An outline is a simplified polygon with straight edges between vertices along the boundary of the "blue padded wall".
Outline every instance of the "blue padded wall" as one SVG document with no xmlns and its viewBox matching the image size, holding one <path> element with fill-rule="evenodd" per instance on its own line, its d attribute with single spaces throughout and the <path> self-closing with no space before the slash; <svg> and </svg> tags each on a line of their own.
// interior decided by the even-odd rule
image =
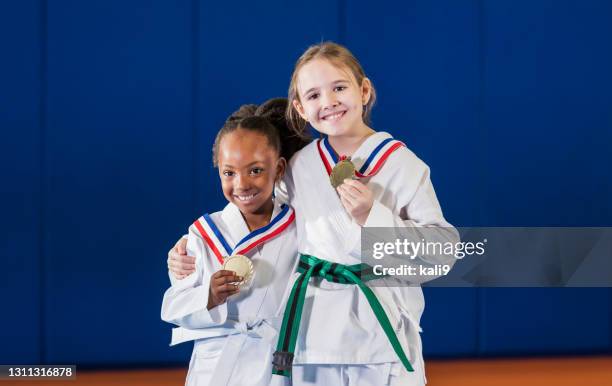
<svg viewBox="0 0 612 386">
<path fill-rule="evenodd" d="M 482 144 L 487 148 L 490 203 L 487 211 L 491 224 L 510 226 L 610 226 L 612 221 L 612 179 L 609 174 L 612 163 L 609 147 L 612 142 L 612 117 L 610 106 L 612 99 L 612 46 L 608 43 L 612 32 L 612 3 L 604 1 L 570 2 L 542 1 L 535 2 L 513 1 L 483 1 L 483 51 L 486 59 L 483 71 L 485 120 L 489 141 Z M 479 330 L 481 338 L 480 348 L 484 354 L 521 354 L 528 353 L 597 352 L 609 350 L 612 321 L 610 313 L 611 293 L 610 289 L 483 289 L 482 320 Z"/>
<path fill-rule="evenodd" d="M 165 253 L 189 224 L 195 210 L 192 184 L 193 156 L 190 145 L 193 130 L 192 113 L 192 1 L 153 2 L 144 0 L 125 2 L 92 1 L 50 2 L 48 12 L 48 122 L 46 159 L 47 214 L 44 220 L 47 269 L 45 284 L 47 358 L 49 362 L 86 364 L 143 363 L 173 360 L 179 351 L 168 349 L 170 330 L 159 318 L 161 298 L 168 281 L 165 269 Z M 183 356 L 190 350 L 185 346 Z"/>
<path fill-rule="evenodd" d="M 40 1 L 29 0 L 16 3 L 1 2 L 0 7 L 0 48 L 2 55 L 0 62 L 0 126 L 2 137 L 0 144 L 0 209 L 2 216 L 0 223 L 0 252 L 3 276 L 0 286 L 0 302 L 2 309 L 0 320 L 0 364 L 25 364 L 41 362 L 41 325 L 44 320 L 41 312 L 41 273 L 40 269 L 41 245 L 41 164 L 42 145 L 41 140 L 41 119 L 43 62 L 42 19 L 43 10 Z"/>
<path fill-rule="evenodd" d="M 294 3 L 277 0 L 265 3 L 178 1 L 27 1 L 0 4 L 0 24 L 3 58 L 0 64 L 1 175 L 2 238 L 0 252 L 9 273 L 3 280 L 0 363 L 73 363 L 98 366 L 187 364 L 191 345 L 169 348 L 170 327 L 159 319 L 161 297 L 168 283 L 165 267 L 166 252 L 196 217 L 225 205 L 211 161 L 211 148 L 215 134 L 228 115 L 243 103 L 259 103 L 271 97 L 286 95 L 294 61 L 309 44 L 331 39 L 347 45 L 360 60 L 379 93 L 373 115 L 373 128 L 392 132 L 431 167 L 431 178 L 448 221 L 458 226 L 612 226 L 611 179 L 612 95 L 612 3 L 602 0 L 575 2 L 541 1 L 408 1 L 400 3 L 349 1 Z M 452 357 L 610 352 L 612 345 L 612 289 L 472 289 L 426 288 L 426 309 L 422 322 L 426 357 Z"/>
<path fill-rule="evenodd" d="M 610 338 L 611 313 L 609 305 L 611 301 L 610 290 L 602 288 L 517 288 L 509 289 L 483 290 L 482 309 L 482 319 L 479 325 L 480 342 L 479 347 L 480 352 L 485 355 L 514 354 L 512 355 L 539 354 L 596 353 L 610 352 Z"/>
<path fill-rule="evenodd" d="M 609 146 L 612 141 L 612 114 L 609 109 L 612 95 L 612 48 L 610 44 L 612 4 L 604 0 L 577 2 L 540 1 L 534 2 L 505 0 L 484 2 L 484 53 L 486 57 L 484 79 L 485 120 L 489 138 L 483 145 L 489 150 L 488 172 L 490 176 L 489 193 L 497 202 L 488 209 L 494 224 L 512 226 L 610 226 L 612 215 L 612 181 L 609 168 L 612 163 Z"/>
</svg>

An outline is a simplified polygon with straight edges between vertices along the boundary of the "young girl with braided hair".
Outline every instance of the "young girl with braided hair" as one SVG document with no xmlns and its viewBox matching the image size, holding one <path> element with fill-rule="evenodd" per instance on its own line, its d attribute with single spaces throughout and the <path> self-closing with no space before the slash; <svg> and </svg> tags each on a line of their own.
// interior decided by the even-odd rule
<svg viewBox="0 0 612 386">
<path fill-rule="evenodd" d="M 273 99 L 260 106 L 246 105 L 230 116 L 217 135 L 213 148 L 213 163 L 218 168 L 223 192 L 229 203 L 222 211 L 200 217 L 189 229 L 186 246 L 188 253 L 195 257 L 195 271 L 180 280 L 171 277 L 172 286 L 164 294 L 161 315 L 163 320 L 177 325 L 173 332 L 172 344 L 195 340 L 194 347 L 187 377 L 186 385 L 268 385 L 270 381 L 273 346 L 276 342 L 278 317 L 283 305 L 282 299 L 296 264 L 295 216 L 292 207 L 274 200 L 275 183 L 281 179 L 286 165 L 285 159 L 305 143 L 297 137 L 292 137 L 283 123 L 287 103 L 286 99 Z"/>
</svg>

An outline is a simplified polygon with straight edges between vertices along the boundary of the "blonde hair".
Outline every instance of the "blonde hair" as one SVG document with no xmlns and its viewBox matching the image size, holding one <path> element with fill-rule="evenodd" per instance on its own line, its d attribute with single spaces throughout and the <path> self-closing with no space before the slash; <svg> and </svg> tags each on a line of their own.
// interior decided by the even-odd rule
<svg viewBox="0 0 612 386">
<path fill-rule="evenodd" d="M 294 106 L 294 100 L 300 101 L 297 88 L 297 79 L 299 71 L 303 66 L 312 60 L 322 58 L 327 60 L 335 66 L 339 68 L 343 67 L 348 68 L 355 78 L 360 88 L 366 75 L 362 67 L 353 54 L 345 47 L 333 42 L 324 42 L 310 46 L 301 56 L 297 61 L 292 75 L 288 92 L 288 106 L 286 114 L 287 121 L 291 128 L 298 133 L 303 134 L 305 130 L 307 122 L 299 115 Z M 365 123 L 369 124 L 370 120 L 371 110 L 376 100 L 376 92 L 372 84 L 370 98 L 363 110 L 362 117 Z"/>
</svg>

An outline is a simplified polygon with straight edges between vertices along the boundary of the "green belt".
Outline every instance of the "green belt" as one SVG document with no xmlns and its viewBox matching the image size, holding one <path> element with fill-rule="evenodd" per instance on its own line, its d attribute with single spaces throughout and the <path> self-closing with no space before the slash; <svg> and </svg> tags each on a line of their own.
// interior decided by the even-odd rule
<svg viewBox="0 0 612 386">
<path fill-rule="evenodd" d="M 389 320 L 380 303 L 373 292 L 364 282 L 381 277 L 373 274 L 371 267 L 365 264 L 344 265 L 323 260 L 313 256 L 301 254 L 297 272 L 302 273 L 294 284 L 285 310 L 276 350 L 273 357 L 273 374 L 290 377 L 294 354 L 308 282 L 311 277 L 321 277 L 332 282 L 358 285 L 366 297 L 374 313 L 397 355 L 408 372 L 414 371 L 403 350 L 397 338 Z"/>
</svg>

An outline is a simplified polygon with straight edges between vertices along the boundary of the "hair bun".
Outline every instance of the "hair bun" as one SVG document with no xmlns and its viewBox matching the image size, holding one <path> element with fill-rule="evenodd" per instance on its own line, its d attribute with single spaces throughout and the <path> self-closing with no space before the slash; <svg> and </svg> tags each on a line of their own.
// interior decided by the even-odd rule
<svg viewBox="0 0 612 386">
<path fill-rule="evenodd" d="M 273 98 L 266 101 L 259 106 L 255 112 L 255 115 L 267 118 L 273 122 L 284 120 L 284 118 L 288 104 L 288 100 L 285 98 Z"/>
<path fill-rule="evenodd" d="M 242 106 L 228 117 L 224 125 L 217 134 L 213 146 L 213 163 L 217 168 L 218 156 L 218 149 L 221 139 L 224 135 L 233 131 L 240 127 L 243 129 L 253 131 L 265 135 L 269 143 L 274 149 L 279 151 L 281 156 L 288 160 L 292 157 L 294 153 L 305 146 L 309 141 L 300 133 L 293 131 L 288 125 L 285 116 L 289 101 L 285 98 L 273 98 L 266 101 L 259 106 L 252 104 L 246 104 Z"/>
<path fill-rule="evenodd" d="M 246 104 L 241 106 L 238 110 L 234 112 L 227 118 L 226 123 L 230 122 L 239 121 L 245 118 L 251 117 L 257 115 L 255 114 L 258 108 L 258 106 L 254 104 Z"/>
</svg>

